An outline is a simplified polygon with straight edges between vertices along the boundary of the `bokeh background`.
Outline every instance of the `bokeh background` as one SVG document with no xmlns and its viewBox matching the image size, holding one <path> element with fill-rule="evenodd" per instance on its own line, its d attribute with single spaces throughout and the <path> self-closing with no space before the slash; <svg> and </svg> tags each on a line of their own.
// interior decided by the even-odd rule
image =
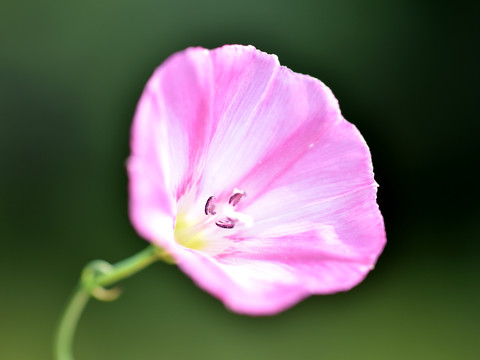
<svg viewBox="0 0 480 360">
<path fill-rule="evenodd" d="M 227 312 L 219 301 L 200 290 L 174 266 L 158 263 L 123 283 L 125 293 L 114 303 L 90 302 L 80 323 L 75 344 L 76 359 L 370 359 L 478 359 L 480 334 L 480 240 L 478 178 L 478 65 L 477 6 L 459 1 L 282 1 L 278 0 L 204 1 L 99 0 L 67 1 L 1 0 L 0 13 L 0 359 L 51 359 L 54 327 L 84 264 L 97 257 L 115 263 L 146 246 L 130 225 L 127 212 L 127 180 L 124 163 L 128 155 L 129 129 L 136 102 L 151 71 L 173 52 L 195 45 L 213 48 L 226 43 L 252 44 L 262 50 L 279 55 L 280 62 L 295 71 L 318 77 L 334 90 L 345 117 L 359 128 L 371 148 L 379 192 L 379 201 L 386 223 L 389 242 L 373 273 L 352 292 L 312 297 L 278 316 L 255 319 Z"/>
</svg>

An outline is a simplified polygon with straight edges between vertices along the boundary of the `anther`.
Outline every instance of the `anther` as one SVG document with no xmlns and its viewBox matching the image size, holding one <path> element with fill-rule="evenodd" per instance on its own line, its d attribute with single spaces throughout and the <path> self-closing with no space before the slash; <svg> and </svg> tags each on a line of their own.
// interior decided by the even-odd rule
<svg viewBox="0 0 480 360">
<path fill-rule="evenodd" d="M 227 217 L 217 220 L 215 223 L 216 225 L 222 228 L 229 229 L 234 228 L 235 224 L 235 220 Z"/>
<path fill-rule="evenodd" d="M 208 215 L 214 215 L 216 214 L 214 200 L 215 200 L 215 196 L 210 196 L 207 201 L 205 205 L 205 214 Z"/>
<path fill-rule="evenodd" d="M 243 192 L 235 192 L 229 199 L 229 204 L 233 206 L 237 205 L 244 196 L 245 198 L 246 194 Z"/>
</svg>

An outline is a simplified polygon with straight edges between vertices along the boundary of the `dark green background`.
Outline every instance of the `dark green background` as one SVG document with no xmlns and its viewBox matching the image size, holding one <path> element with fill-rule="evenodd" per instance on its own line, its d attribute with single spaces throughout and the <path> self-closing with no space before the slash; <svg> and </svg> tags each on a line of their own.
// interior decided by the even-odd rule
<svg viewBox="0 0 480 360">
<path fill-rule="evenodd" d="M 379 202 L 385 218 L 389 242 L 376 268 L 365 281 L 351 292 L 308 299 L 276 317 L 251 318 L 230 313 L 215 299 L 200 290 L 175 267 L 159 263 L 123 283 L 125 292 L 116 303 L 90 302 L 79 326 L 75 345 L 76 359 L 371 359 L 477 359 L 480 321 L 478 155 L 479 118 L 475 102 L 478 98 L 478 36 L 474 33 L 477 9 L 462 2 L 382 1 L 234 1 L 54 1 L 1 1 L 0 6 L 0 283 L 0 359 L 50 359 L 54 326 L 84 264 L 98 257 L 115 263 L 147 245 L 133 230 L 128 220 L 125 163 L 128 153 L 129 129 L 136 102 L 149 75 L 169 54 L 195 44 L 211 48 L 227 43 L 253 44 L 260 49 L 278 55 L 281 63 L 296 71 L 318 77 L 334 90 L 346 118 L 358 126 L 371 148 L 377 180 L 380 184 Z"/>
</svg>

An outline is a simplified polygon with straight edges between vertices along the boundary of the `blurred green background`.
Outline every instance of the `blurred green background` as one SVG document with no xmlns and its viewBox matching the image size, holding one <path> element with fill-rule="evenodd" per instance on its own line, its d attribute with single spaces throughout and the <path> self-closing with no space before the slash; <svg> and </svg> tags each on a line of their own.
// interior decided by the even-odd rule
<svg viewBox="0 0 480 360">
<path fill-rule="evenodd" d="M 76 359 L 367 359 L 478 359 L 480 334 L 480 234 L 477 178 L 478 152 L 478 37 L 475 32 L 478 7 L 461 2 L 389 1 L 210 1 L 118 1 L 40 1 L 2 0 L 0 4 L 0 199 L 0 359 L 50 359 L 54 327 L 84 264 L 98 257 L 115 263 L 147 245 L 135 232 L 128 221 L 125 161 L 128 155 L 129 129 L 135 106 L 144 85 L 154 68 L 173 52 L 195 45 L 211 48 L 227 43 L 252 44 L 264 51 L 277 54 L 281 63 L 300 73 L 307 73 L 324 81 L 337 94 L 344 116 L 358 127 L 371 147 L 379 193 L 379 202 L 385 218 L 389 242 L 375 270 L 352 292 L 312 297 L 276 317 L 252 318 L 229 313 L 218 301 L 200 290 L 175 267 L 158 263 L 123 283 L 125 293 L 114 303 L 90 302 L 80 323 L 75 344 Z"/>
</svg>

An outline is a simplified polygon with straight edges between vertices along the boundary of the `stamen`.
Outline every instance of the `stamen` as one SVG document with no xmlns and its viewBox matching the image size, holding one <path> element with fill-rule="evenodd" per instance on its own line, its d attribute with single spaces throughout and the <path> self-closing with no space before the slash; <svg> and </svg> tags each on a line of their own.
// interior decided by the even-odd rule
<svg viewBox="0 0 480 360">
<path fill-rule="evenodd" d="M 242 223 L 245 227 L 250 227 L 253 221 L 250 216 L 234 210 L 234 207 L 246 196 L 246 192 L 235 189 L 228 201 L 228 204 L 221 202 L 220 214 L 216 215 L 217 213 L 216 208 L 217 210 L 216 197 L 211 195 L 207 200 L 204 211 L 207 216 L 211 215 L 215 217 L 210 221 L 214 221 L 217 226 L 221 228 L 228 229 L 234 228 L 238 222 Z"/>
<path fill-rule="evenodd" d="M 239 203 L 242 198 L 246 196 L 245 192 L 235 192 L 229 199 L 229 204 L 233 206 L 237 205 Z"/>
<path fill-rule="evenodd" d="M 214 215 L 216 214 L 214 200 L 216 199 L 215 196 L 210 196 L 207 201 L 205 205 L 205 214 L 208 215 Z"/>
<path fill-rule="evenodd" d="M 220 227 L 223 228 L 229 229 L 234 228 L 235 224 L 235 220 L 234 220 L 230 218 L 226 217 L 227 218 L 223 218 L 216 221 L 215 224 Z"/>
</svg>

